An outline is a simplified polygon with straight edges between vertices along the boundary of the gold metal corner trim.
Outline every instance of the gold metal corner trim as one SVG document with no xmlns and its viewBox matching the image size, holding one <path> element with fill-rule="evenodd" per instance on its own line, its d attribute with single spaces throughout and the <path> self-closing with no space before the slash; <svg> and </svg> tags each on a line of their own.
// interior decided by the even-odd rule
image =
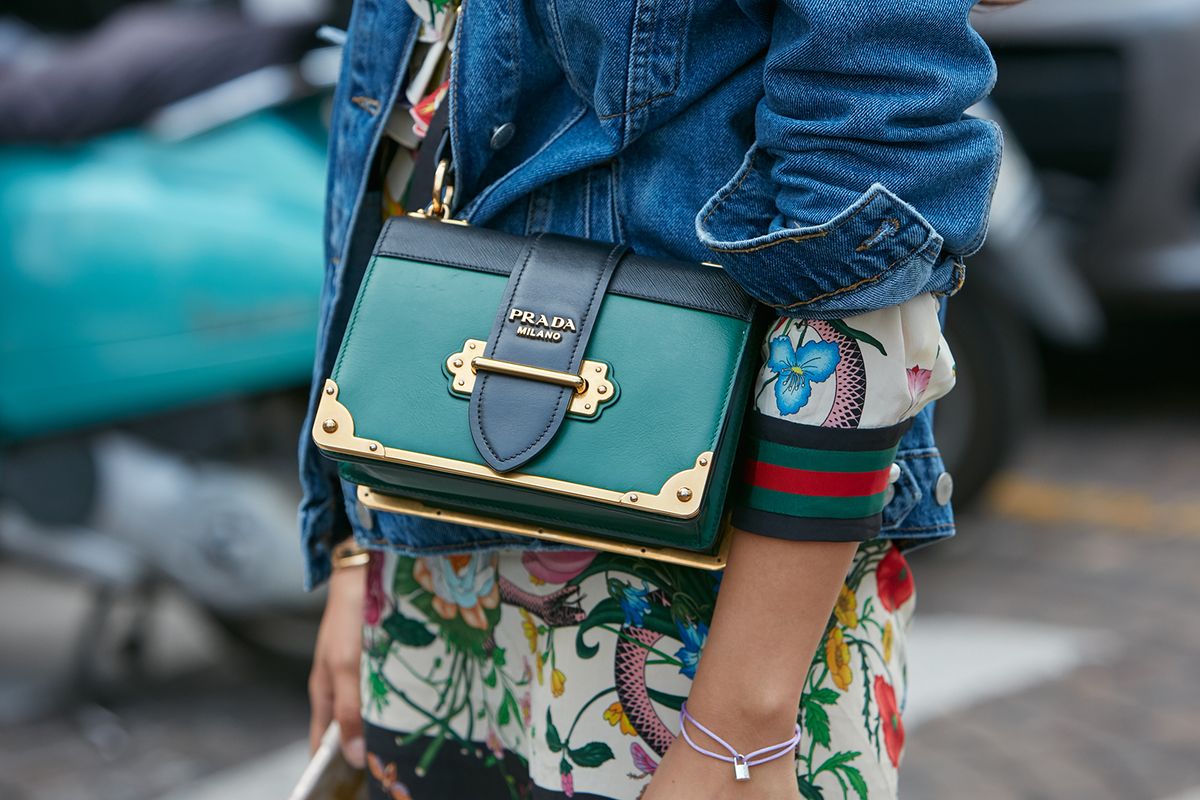
<svg viewBox="0 0 1200 800">
<path fill-rule="evenodd" d="M 349 410 L 338 400 L 339 388 L 336 382 L 327 378 L 322 391 L 321 398 L 313 424 L 312 433 L 315 444 L 324 449 L 350 455 L 361 455 L 371 458 L 382 458 L 386 450 L 381 442 L 362 438 L 355 435 L 353 418 Z"/>
<path fill-rule="evenodd" d="M 622 496 L 621 504 L 626 507 L 643 509 L 682 517 L 679 511 L 686 508 L 694 509 L 687 516 L 693 516 L 698 512 L 704 491 L 707 486 L 714 454 L 709 450 L 698 456 L 693 466 L 670 477 L 663 485 L 657 493 L 651 494 L 633 491 L 627 492 Z"/>
<path fill-rule="evenodd" d="M 485 465 L 389 447 L 378 441 L 359 437 L 355 434 L 354 421 L 350 411 L 339 401 L 339 386 L 331 379 L 326 379 L 312 429 L 313 439 L 319 448 L 336 453 L 496 482 L 685 519 L 691 518 L 699 514 L 713 461 L 713 452 L 707 451 L 698 456 L 693 466 L 670 477 L 656 493 L 637 490 L 622 492 L 519 472 L 499 473 Z"/>
<path fill-rule="evenodd" d="M 677 548 L 625 543 L 592 536 L 576 534 L 526 523 L 513 522 L 467 513 L 433 507 L 416 500 L 407 499 L 375 491 L 366 486 L 358 485 L 357 500 L 367 508 L 377 511 L 410 515 L 534 538 L 557 543 L 670 563 L 682 566 L 715 571 L 725 568 L 733 529 L 726 523 L 723 527 L 716 553 L 700 553 Z"/>
<path fill-rule="evenodd" d="M 596 361 L 586 360 L 582 363 L 579 376 L 584 382 L 584 389 L 572 395 L 568 411 L 573 416 L 589 418 L 596 416 L 606 404 L 617 396 L 617 388 L 609 377 L 607 363 Z M 469 397 L 474 389 L 477 372 L 473 365 L 474 360 L 482 357 L 487 344 L 484 340 L 467 339 L 461 350 L 448 356 L 444 364 L 451 377 L 450 390 L 458 396 Z"/>
</svg>

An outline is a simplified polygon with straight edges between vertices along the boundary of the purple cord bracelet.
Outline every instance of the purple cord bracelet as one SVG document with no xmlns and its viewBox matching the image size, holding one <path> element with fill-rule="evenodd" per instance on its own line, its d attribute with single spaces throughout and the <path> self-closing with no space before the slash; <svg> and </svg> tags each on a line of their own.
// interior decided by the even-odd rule
<svg viewBox="0 0 1200 800">
<path fill-rule="evenodd" d="M 750 780 L 749 768 L 780 758 L 794 751 L 802 737 L 800 724 L 796 725 L 794 734 L 789 740 L 765 747 L 746 754 L 741 754 L 726 741 L 697 721 L 688 711 L 685 701 L 680 708 L 680 731 L 687 744 L 699 753 L 734 765 L 735 780 Z M 730 755 L 725 755 L 705 749 L 694 742 L 686 730 L 689 722 L 727 750 Z"/>
</svg>

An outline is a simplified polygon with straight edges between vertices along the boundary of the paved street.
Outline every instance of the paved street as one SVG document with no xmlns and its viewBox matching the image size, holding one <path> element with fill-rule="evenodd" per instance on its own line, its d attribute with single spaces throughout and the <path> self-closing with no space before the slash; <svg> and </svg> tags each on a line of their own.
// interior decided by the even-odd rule
<svg viewBox="0 0 1200 800">
<path fill-rule="evenodd" d="M 1186 385 L 1173 365 L 1135 361 L 1136 346 L 1119 343 L 1089 356 L 1053 355 L 1050 412 L 978 511 L 964 518 L 956 541 L 914 555 L 919 613 L 913 643 L 903 795 L 916 800 L 1192 800 L 1200 798 L 1200 513 L 1200 409 L 1194 375 Z M 98 702 L 72 702 L 35 720 L 0 726 L 0 799 L 9 800 L 200 800 L 282 797 L 304 760 L 305 703 L 303 671 L 256 662 L 228 644 L 212 625 L 176 600 L 161 607 L 151 644 L 150 672 L 139 691 L 122 690 Z M 70 583 L 0 563 L 0 708 L 31 711 L 29 682 L 48 680 L 67 663 L 70 651 L 69 624 L 84 612 L 89 598 Z M 1142 369 L 1152 382 L 1134 394 Z"/>
</svg>

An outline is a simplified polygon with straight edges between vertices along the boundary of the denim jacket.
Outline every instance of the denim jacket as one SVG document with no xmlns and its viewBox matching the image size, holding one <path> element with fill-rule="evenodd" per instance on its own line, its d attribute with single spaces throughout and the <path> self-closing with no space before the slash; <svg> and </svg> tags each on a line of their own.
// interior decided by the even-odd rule
<svg viewBox="0 0 1200 800">
<path fill-rule="evenodd" d="M 551 231 L 628 244 L 639 253 L 721 263 L 753 296 L 789 315 L 811 318 L 842 317 L 900 304 L 922 293 L 953 294 L 964 280 L 963 258 L 981 246 L 1001 152 L 998 128 L 964 113 L 991 90 L 995 69 L 989 51 L 968 21 L 974 0 L 920 0 L 866 4 L 857 0 L 607 0 L 464 0 L 449 91 L 451 139 L 456 165 L 456 215 L 473 223 L 520 233 Z M 327 258 L 312 400 L 299 451 L 305 496 L 299 512 L 311 586 L 328 576 L 330 544 L 353 532 L 364 543 L 415 552 L 448 552 L 513 543 L 505 535 L 361 509 L 307 435 L 320 386 L 328 375 L 380 222 L 372 165 L 385 121 L 402 93 L 405 67 L 418 31 L 417 18 L 402 0 L 356 0 L 333 107 L 325 241 Z M 926 408 L 905 435 L 897 459 L 902 473 L 884 515 L 884 535 L 913 539 L 943 538 L 954 531 L 943 472 Z"/>
</svg>

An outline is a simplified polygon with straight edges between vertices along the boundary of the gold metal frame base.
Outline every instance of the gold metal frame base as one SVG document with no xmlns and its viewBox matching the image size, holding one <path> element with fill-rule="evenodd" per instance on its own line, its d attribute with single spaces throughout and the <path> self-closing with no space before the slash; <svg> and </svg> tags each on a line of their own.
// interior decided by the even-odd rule
<svg viewBox="0 0 1200 800">
<path fill-rule="evenodd" d="M 712 450 L 700 453 L 691 467 L 670 476 L 658 491 L 618 491 L 520 472 L 500 473 L 482 464 L 389 447 L 378 441 L 359 437 L 355 433 L 355 422 L 350 412 L 339 400 L 339 387 L 335 381 L 327 379 L 312 429 L 313 440 L 322 450 L 428 470 L 475 478 L 552 493 L 688 520 L 700 513 L 702 497 L 707 488 L 709 475 L 714 459 Z"/>
<path fill-rule="evenodd" d="M 418 501 L 374 491 L 366 486 L 358 485 L 357 498 L 362 505 L 377 511 L 410 515 L 530 537 L 558 543 L 671 563 L 677 565 L 714 571 L 725 569 L 731 538 L 732 527 L 725 523 L 716 553 L 712 554 L 698 553 L 678 548 L 623 543 L 586 535 L 575 534 L 525 523 L 505 521 L 469 513 L 437 508 Z"/>
</svg>

